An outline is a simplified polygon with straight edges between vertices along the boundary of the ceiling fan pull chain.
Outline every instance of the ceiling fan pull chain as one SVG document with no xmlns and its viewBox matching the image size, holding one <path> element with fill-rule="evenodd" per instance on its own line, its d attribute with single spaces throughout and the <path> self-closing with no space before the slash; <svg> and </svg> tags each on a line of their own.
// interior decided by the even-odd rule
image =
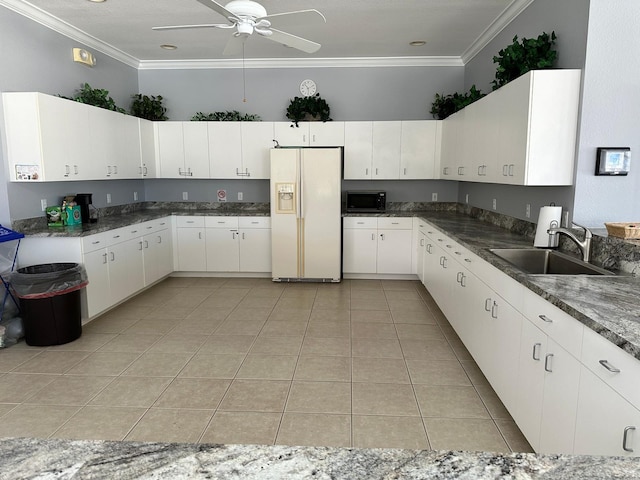
<svg viewBox="0 0 640 480">
<path fill-rule="evenodd" d="M 245 69 L 245 44 L 243 41 L 242 48 L 242 66 L 243 86 L 243 103 L 247 103 L 246 96 L 246 90 Z"/>
</svg>

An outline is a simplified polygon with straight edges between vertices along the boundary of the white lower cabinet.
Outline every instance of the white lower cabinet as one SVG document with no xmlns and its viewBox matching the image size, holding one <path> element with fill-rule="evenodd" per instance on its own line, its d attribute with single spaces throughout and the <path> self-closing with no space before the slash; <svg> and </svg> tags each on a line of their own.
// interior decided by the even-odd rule
<svg viewBox="0 0 640 480">
<path fill-rule="evenodd" d="M 87 317 L 90 318 L 105 310 L 111 306 L 110 282 L 109 277 L 109 256 L 106 248 L 100 248 L 100 249 L 85 253 L 83 257 L 83 262 L 89 282 L 85 290 L 87 302 Z"/>
<path fill-rule="evenodd" d="M 413 222 L 411 218 L 377 217 L 345 217 L 343 225 L 343 272 L 347 274 L 412 274 L 412 234 Z"/>
<path fill-rule="evenodd" d="M 169 222 L 159 222 L 159 230 L 145 235 L 143 239 L 144 286 L 150 285 L 173 272 L 173 257 L 172 234 L 170 227 Z"/>
<path fill-rule="evenodd" d="M 599 455 L 634 456 L 640 456 L 640 411 L 615 391 L 586 367 L 582 367 L 580 382 L 579 398 L 577 408 L 574 454 Z"/>
<path fill-rule="evenodd" d="M 207 271 L 206 240 L 204 224 L 204 217 L 176 217 L 176 247 L 175 251 L 176 265 L 178 271 Z"/>
<path fill-rule="evenodd" d="M 271 272 L 271 257 L 272 253 L 271 242 L 271 226 L 269 217 L 239 217 L 239 241 L 240 245 L 239 254 L 239 272 L 246 272 L 266 273 Z"/>
</svg>

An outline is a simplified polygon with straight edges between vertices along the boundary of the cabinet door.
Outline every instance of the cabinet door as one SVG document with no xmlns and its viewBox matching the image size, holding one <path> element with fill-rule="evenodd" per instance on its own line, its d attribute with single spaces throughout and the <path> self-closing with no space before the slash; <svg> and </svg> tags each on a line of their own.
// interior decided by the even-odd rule
<svg viewBox="0 0 640 480">
<path fill-rule="evenodd" d="M 211 177 L 223 179 L 235 179 L 239 178 L 239 174 L 243 172 L 242 163 L 242 143 L 241 126 L 240 122 L 206 122 L 208 126 L 208 133 Z"/>
<path fill-rule="evenodd" d="M 205 231 L 203 228 L 176 228 L 177 271 L 206 271 L 206 254 Z"/>
<path fill-rule="evenodd" d="M 132 116 L 123 114 L 115 113 L 116 129 L 117 138 L 115 142 L 115 157 L 112 162 L 117 168 L 117 174 L 114 178 L 123 179 L 131 179 L 140 177 L 141 153 L 141 144 L 139 122 L 139 118 Z"/>
<path fill-rule="evenodd" d="M 249 179 L 270 179 L 270 150 L 274 145 L 273 122 L 241 122 L 242 142 L 242 161 L 243 171 Z"/>
<path fill-rule="evenodd" d="M 292 122 L 274 122 L 274 137 L 280 146 L 289 146 L 300 147 L 309 146 L 309 122 L 298 122 L 297 126 Z"/>
<path fill-rule="evenodd" d="M 343 273 L 376 273 L 377 243 L 377 229 L 343 229 Z"/>
<path fill-rule="evenodd" d="M 224 272 L 239 272 L 239 233 L 237 229 L 232 230 L 212 228 L 206 230 L 206 263 L 207 271 Z"/>
<path fill-rule="evenodd" d="M 118 137 L 119 131 L 119 126 L 116 117 L 117 113 L 100 108 L 92 108 L 89 112 L 89 125 L 88 123 L 89 134 L 93 148 L 91 161 L 83 168 L 80 176 L 87 179 L 96 179 L 119 178 L 117 162 L 119 161 L 117 154 L 117 145 L 120 140 Z"/>
<path fill-rule="evenodd" d="M 153 233 L 144 236 L 142 239 L 143 243 L 143 255 L 144 277 L 144 282 L 146 287 L 161 278 L 158 261 L 159 260 L 156 247 L 157 241 L 157 235 Z"/>
<path fill-rule="evenodd" d="M 240 259 L 239 270 L 242 272 L 271 272 L 271 229 L 243 229 L 240 234 L 240 250 L 239 255 Z"/>
<path fill-rule="evenodd" d="M 403 121 L 401 124 L 401 145 L 400 168 L 400 179 L 431 179 L 435 178 L 436 150 L 436 139 L 437 121 Z"/>
<path fill-rule="evenodd" d="M 529 113 L 530 83 L 526 80 L 505 85 L 491 94 L 494 105 L 498 106 L 500 113 L 498 131 L 503 141 L 500 146 L 500 155 L 498 163 L 498 173 L 501 177 L 500 183 L 515 184 L 524 184 L 525 178 L 525 168 L 527 157 L 527 149 L 529 130 Z M 493 93 L 498 93 L 494 97 Z"/>
<path fill-rule="evenodd" d="M 333 121 L 329 122 L 309 122 L 309 145 L 317 147 L 329 147 L 344 146 L 344 134 L 345 122 L 338 122 Z"/>
<path fill-rule="evenodd" d="M 209 151 L 208 128 L 206 122 L 182 122 L 184 141 L 184 167 L 186 172 L 184 176 L 187 178 L 210 178 L 209 163 Z"/>
<path fill-rule="evenodd" d="M 534 450 L 538 451 L 540 443 L 540 433 L 542 418 L 542 408 L 544 396 L 544 365 L 547 342 L 547 336 L 529 321 L 525 320 L 522 325 L 521 347 L 518 374 L 518 407 L 513 414 L 514 419 Z"/>
<path fill-rule="evenodd" d="M 139 173 L 143 178 L 156 178 L 158 169 L 156 157 L 155 145 L 154 126 L 153 122 L 143 119 L 139 119 L 140 141 L 140 149 L 141 163 Z"/>
<path fill-rule="evenodd" d="M 158 268 L 158 272 L 159 278 L 165 277 L 174 271 L 173 258 L 173 250 L 171 229 L 167 229 L 156 232 L 155 237 Z"/>
<path fill-rule="evenodd" d="M 373 122 L 372 171 L 372 179 L 399 179 L 401 143 L 401 122 L 393 121 L 388 122 Z"/>
<path fill-rule="evenodd" d="M 418 242 L 416 248 L 416 260 L 417 274 L 420 281 L 424 284 L 424 261 L 426 242 L 426 236 L 423 231 L 418 231 Z"/>
<path fill-rule="evenodd" d="M 588 369 L 582 366 L 580 377 L 580 383 L 575 435 L 574 454 L 583 455 L 597 455 L 640 456 L 640 412 Z"/>
<path fill-rule="evenodd" d="M 382 274 L 411 274 L 411 249 L 412 234 L 411 230 L 378 229 L 377 268 L 377 273 Z"/>
<path fill-rule="evenodd" d="M 464 120 L 465 110 L 461 110 L 448 117 L 443 121 L 442 128 L 441 168 L 440 170 L 440 179 L 451 179 L 456 180 L 458 176 L 458 168 L 461 164 L 462 152 L 462 134 L 464 126 Z"/>
<path fill-rule="evenodd" d="M 87 311 L 88 317 L 92 317 L 102 312 L 111 306 L 111 296 L 109 276 L 109 272 L 108 253 L 106 248 L 104 248 L 84 254 L 83 261 L 89 283 L 86 287 Z"/>
<path fill-rule="evenodd" d="M 184 148 L 184 139 L 182 127 L 182 122 L 170 122 L 164 121 L 154 123 L 157 134 L 157 141 L 160 177 L 163 178 L 184 178 L 186 173 L 185 169 Z"/>
<path fill-rule="evenodd" d="M 143 241 L 141 236 L 109 247 L 108 251 L 109 255 L 109 272 L 112 304 L 118 303 L 144 287 Z"/>
<path fill-rule="evenodd" d="M 345 122 L 344 171 L 344 179 L 372 179 L 372 159 L 373 137 L 373 122 Z"/>
<path fill-rule="evenodd" d="M 576 414 L 578 398 L 581 366 L 579 361 L 549 338 L 544 360 L 545 380 L 539 450 L 540 453 L 574 453 L 574 438 L 576 423 Z"/>
</svg>

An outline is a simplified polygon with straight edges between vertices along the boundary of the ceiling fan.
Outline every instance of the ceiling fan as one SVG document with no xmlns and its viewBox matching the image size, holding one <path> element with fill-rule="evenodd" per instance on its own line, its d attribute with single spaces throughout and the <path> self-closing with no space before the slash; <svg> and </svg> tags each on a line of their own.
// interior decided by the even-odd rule
<svg viewBox="0 0 640 480">
<path fill-rule="evenodd" d="M 215 11 L 227 19 L 228 23 L 212 24 L 178 25 L 152 27 L 153 30 L 165 30 L 203 28 L 210 28 L 235 29 L 236 31 L 227 43 L 223 52 L 224 55 L 233 55 L 241 52 L 245 40 L 255 32 L 260 36 L 307 53 L 314 53 L 322 46 L 315 42 L 272 28 L 272 24 L 277 25 L 280 20 L 294 20 L 300 23 L 326 22 L 325 18 L 319 11 L 312 9 L 268 15 L 266 9 L 257 2 L 250 0 L 233 0 L 224 6 L 213 0 L 196 0 L 202 4 Z"/>
</svg>

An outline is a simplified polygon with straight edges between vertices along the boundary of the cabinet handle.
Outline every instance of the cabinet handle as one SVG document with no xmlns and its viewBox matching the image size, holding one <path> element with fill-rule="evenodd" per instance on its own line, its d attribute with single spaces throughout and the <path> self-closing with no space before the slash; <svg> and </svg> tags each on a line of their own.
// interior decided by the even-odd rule
<svg viewBox="0 0 640 480">
<path fill-rule="evenodd" d="M 145 247 L 145 248 L 149 248 L 149 244 L 147 240 L 144 241 Z"/>
<path fill-rule="evenodd" d="M 464 168 L 465 167 L 462 166 L 458 167 L 458 175 L 464 175 Z"/>
<path fill-rule="evenodd" d="M 446 244 L 446 247 L 450 249 L 454 247 L 453 246 L 449 244 Z"/>
<path fill-rule="evenodd" d="M 613 373 L 620 373 L 621 370 L 617 368 L 611 364 L 605 359 L 606 360 L 599 360 L 599 363 L 605 368 L 609 371 Z"/>
<path fill-rule="evenodd" d="M 150 229 L 154 228 L 152 227 L 154 226 L 148 226 L 145 228 Z"/>
<path fill-rule="evenodd" d="M 623 440 L 623 444 L 622 446 L 624 451 L 629 452 L 633 452 L 635 451 L 627 446 L 628 436 L 629 431 L 635 431 L 636 427 L 634 426 L 628 426 L 624 428 Z"/>
<path fill-rule="evenodd" d="M 101 241 L 99 240 L 95 240 L 97 241 L 92 241 L 92 244 L 95 245 L 101 243 Z"/>
<path fill-rule="evenodd" d="M 112 262 L 115 261 L 115 256 L 114 252 L 110 252 L 111 256 L 111 260 Z"/>
<path fill-rule="evenodd" d="M 143 243 L 141 240 L 139 243 L 139 250 L 142 251 L 143 249 Z"/>
<path fill-rule="evenodd" d="M 532 352 L 532 356 L 533 360 L 538 361 L 540 361 L 539 351 L 538 349 L 543 345 L 540 343 L 535 343 L 533 346 Z"/>
<path fill-rule="evenodd" d="M 378 174 L 378 169 L 376 166 L 375 173 L 377 177 Z"/>
<path fill-rule="evenodd" d="M 444 167 L 443 170 L 443 174 L 445 175 L 449 175 L 449 167 Z"/>
<path fill-rule="evenodd" d="M 464 288 L 466 287 L 466 283 L 465 278 L 466 280 L 466 275 L 462 274 L 462 279 L 461 277 L 460 285 Z"/>
<path fill-rule="evenodd" d="M 315 133 L 312 137 L 312 142 L 314 143 L 316 142 L 316 138 Z"/>
<path fill-rule="evenodd" d="M 114 165 L 113 168 L 113 173 L 116 174 L 118 173 L 117 169 L 117 165 Z"/>
<path fill-rule="evenodd" d="M 553 321 L 553 320 L 546 316 L 542 314 L 538 316 L 540 319 L 547 323 L 552 323 Z"/>
<path fill-rule="evenodd" d="M 485 303 L 485 311 L 489 312 L 491 309 L 491 298 L 486 298 Z"/>
<path fill-rule="evenodd" d="M 384 242 L 385 238 L 385 234 L 380 234 L 381 240 L 383 240 Z"/>
<path fill-rule="evenodd" d="M 65 164 L 65 172 L 63 176 L 68 177 L 70 174 L 70 165 Z"/>
<path fill-rule="evenodd" d="M 491 310 L 491 314 L 492 318 L 497 319 L 498 317 L 498 305 L 494 300 Z"/>
<path fill-rule="evenodd" d="M 107 165 L 107 176 L 110 176 L 111 174 L 111 166 Z"/>
<path fill-rule="evenodd" d="M 427 253 L 431 254 L 432 252 L 432 244 L 428 244 L 426 247 L 426 249 Z"/>
<path fill-rule="evenodd" d="M 306 134 L 303 134 L 303 143 L 306 143 L 307 142 L 306 138 Z"/>
<path fill-rule="evenodd" d="M 420 244 L 418 245 L 422 247 L 426 244 L 424 244 L 424 239 L 420 239 Z"/>
<path fill-rule="evenodd" d="M 236 240 L 234 239 L 236 239 L 237 232 L 232 231 L 232 239 Z"/>
<path fill-rule="evenodd" d="M 550 353 L 545 356 L 545 363 L 544 368 L 546 372 L 552 373 L 551 359 L 554 357 L 554 354 Z"/>
<path fill-rule="evenodd" d="M 158 240 L 158 244 L 161 244 L 162 242 L 162 236 L 160 235 L 157 236 Z"/>
<path fill-rule="evenodd" d="M 120 235 L 114 235 L 113 238 L 115 239 L 120 238 Z"/>
<path fill-rule="evenodd" d="M 469 263 L 473 262 L 468 258 L 465 258 L 464 261 L 468 263 Z"/>
<path fill-rule="evenodd" d="M 442 259 L 443 259 L 442 263 L 442 267 L 446 269 L 447 267 L 447 257 L 444 257 L 443 255 Z"/>
<path fill-rule="evenodd" d="M 259 224 L 259 222 L 257 221 L 252 221 L 251 224 Z"/>
<path fill-rule="evenodd" d="M 202 232 L 198 232 L 198 237 L 201 241 L 202 237 Z"/>
<path fill-rule="evenodd" d="M 148 175 L 148 170 L 146 166 L 146 164 L 143 168 L 143 175 L 146 176 Z"/>
<path fill-rule="evenodd" d="M 103 256 L 103 264 L 106 264 L 107 262 L 107 253 L 104 253 Z"/>
<path fill-rule="evenodd" d="M 509 176 L 513 176 L 514 175 L 513 171 L 514 173 L 514 164 L 510 164 L 508 168 Z"/>
<path fill-rule="evenodd" d="M 365 170 L 365 175 L 368 176 L 369 174 L 369 170 L 367 167 Z"/>
<path fill-rule="evenodd" d="M 403 173 L 406 177 L 407 171 L 406 166 L 404 169 L 403 167 Z"/>
<path fill-rule="evenodd" d="M 74 171 L 75 175 L 78 175 L 79 173 L 78 165 L 74 165 Z"/>
<path fill-rule="evenodd" d="M 463 276 L 463 272 L 457 272 L 457 278 L 456 282 L 459 283 L 461 283 L 461 277 Z"/>
<path fill-rule="evenodd" d="M 457 255 L 460 255 L 458 256 L 462 255 L 462 252 L 458 251 L 453 252 Z"/>
<path fill-rule="evenodd" d="M 372 240 L 375 240 L 375 234 L 373 233 L 370 235 L 372 236 Z"/>
</svg>

